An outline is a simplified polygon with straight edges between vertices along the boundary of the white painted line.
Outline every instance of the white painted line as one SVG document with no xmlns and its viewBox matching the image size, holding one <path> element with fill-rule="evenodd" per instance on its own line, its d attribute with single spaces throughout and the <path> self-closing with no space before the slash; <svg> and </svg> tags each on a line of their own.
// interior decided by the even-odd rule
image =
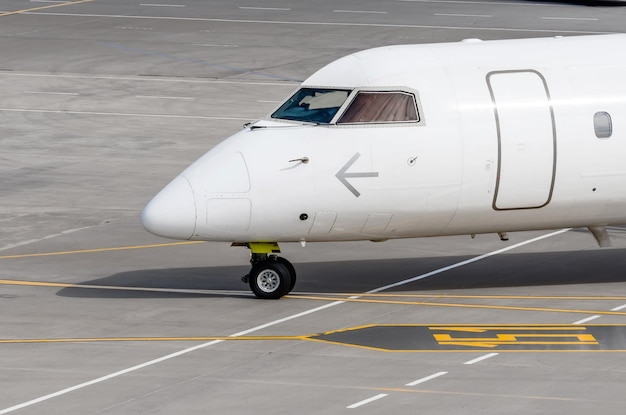
<svg viewBox="0 0 626 415">
<path fill-rule="evenodd" d="M 388 12 L 386 11 L 377 11 L 359 10 L 333 10 L 334 13 L 353 13 L 372 14 L 388 14 Z"/>
<path fill-rule="evenodd" d="M 110 374 L 96 379 L 73 386 L 32 400 L 21 404 L 10 407 L 0 411 L 0 415 L 3 415 L 57 397 L 101 382 L 147 367 L 199 349 L 223 342 L 223 340 L 217 340 L 206 343 L 174 353 L 168 355 L 163 357 Z"/>
<path fill-rule="evenodd" d="M 613 311 L 619 311 L 625 309 L 626 309 L 626 304 L 623 305 L 612 309 L 610 310 Z"/>
<path fill-rule="evenodd" d="M 5 409 L 0 411 L 0 415 L 6 414 L 68 393 L 117 377 L 172 359 L 179 356 L 223 342 L 225 340 L 215 340 L 188 348 L 126 369 L 86 382 L 23 403 Z M 343 303 L 343 301 L 338 301 L 300 313 L 262 325 L 253 328 L 230 336 L 228 337 L 235 337 L 242 336 L 249 333 L 306 315 Z"/>
<path fill-rule="evenodd" d="M 0 411 L 0 415 L 6 414 L 71 392 L 80 389 L 159 363 L 207 347 L 223 342 L 223 340 L 216 340 L 182 350 L 145 363 L 141 364 L 71 387 L 5 409 Z M 529 243 L 547 238 L 565 232 L 570 229 L 566 229 L 558 231 L 517 244 L 502 250 L 495 251 L 454 265 L 392 285 L 397 286 L 432 275 L 467 264 L 472 263 L 499 253 L 504 252 Z M 238 337 L 305 316 L 340 305 L 345 303 L 345 301 L 336 301 L 280 319 L 276 320 L 231 335 L 228 337 Z M 354 408 L 387 396 L 387 394 L 380 394 L 366 400 L 352 405 L 347 408 Z M 448 372 L 440 372 L 426 378 L 420 379 L 407 385 L 415 385 L 445 374 Z M 0 250 L 8 249 L 28 243 L 37 242 L 35 240 L 11 246 L 0 248 Z M 73 229 L 60 233 L 63 234 L 73 232 L 86 228 Z M 381 291 L 389 286 L 368 292 L 369 293 Z M 41 240 L 60 235 L 58 234 L 39 239 Z M 358 296 L 354 296 L 350 298 L 358 298 Z"/>
<path fill-rule="evenodd" d="M 188 97 L 168 96 L 151 96 L 137 95 L 134 97 L 138 98 L 153 99 L 163 99 L 182 100 L 194 100 L 197 98 L 193 97 Z"/>
<path fill-rule="evenodd" d="M 494 17 L 491 15 L 482 15 L 462 14 L 456 14 L 438 13 L 433 14 L 436 16 L 461 17 L 480 17 L 489 18 Z"/>
<path fill-rule="evenodd" d="M 140 4 L 140 6 L 155 7 L 186 7 L 186 5 L 176 4 Z"/>
<path fill-rule="evenodd" d="M 601 317 L 600 315 L 594 315 L 575 322 L 571 324 L 578 325 L 583 324 Z"/>
<path fill-rule="evenodd" d="M 456 4 L 464 4 L 462 5 L 471 4 L 480 4 L 493 6 L 495 2 L 479 1 L 471 1 L 449 0 L 396 0 L 394 1 L 403 2 L 426 3 L 440 3 L 447 4 L 445 3 Z M 543 4 L 539 3 L 537 4 L 533 3 L 521 2 L 517 3 L 511 2 L 498 2 L 497 5 L 499 6 L 503 5 L 516 6 L 527 6 L 550 7 L 555 7 L 558 5 L 552 4 Z"/>
<path fill-rule="evenodd" d="M 449 372 L 439 372 L 432 375 L 422 378 L 406 384 L 406 386 L 415 386 L 417 385 L 428 381 L 439 377 L 447 374 Z"/>
<path fill-rule="evenodd" d="M 348 408 L 346 409 L 354 409 L 367 404 L 385 397 L 389 395 L 387 394 L 379 394 L 364 400 L 356 403 L 346 407 Z"/>
<path fill-rule="evenodd" d="M 292 10 L 291 8 L 287 8 L 269 7 L 250 7 L 240 6 L 239 9 L 250 10 L 260 10 L 279 11 L 288 11 Z"/>
<path fill-rule="evenodd" d="M 542 20 L 558 20 L 577 21 L 597 21 L 600 19 L 594 18 L 585 18 L 557 17 L 541 17 Z"/>
<path fill-rule="evenodd" d="M 262 82 L 236 81 L 211 80 L 205 79 L 191 79 L 165 78 L 145 76 L 145 77 L 118 76 L 108 75 L 90 75 L 68 74 L 55 74 L 43 73 L 39 74 L 14 72 L 0 72 L 0 77 L 5 76 L 40 77 L 62 78 L 73 79 L 106 80 L 123 81 L 139 81 L 183 83 L 202 84 L 222 84 L 243 85 L 266 86 L 289 86 L 298 85 L 299 83 L 288 81 Z"/>
<path fill-rule="evenodd" d="M 75 17 L 94 17 L 128 19 L 160 20 L 183 21 L 212 22 L 250 24 L 295 25 L 313 26 L 354 27 L 402 28 L 446 29 L 453 30 L 504 32 L 544 33 L 565 34 L 599 34 L 618 33 L 616 32 L 581 30 L 532 29 L 528 28 L 498 27 L 460 26 L 430 25 L 375 23 L 339 22 L 293 21 L 273 20 L 233 19 L 208 18 L 190 17 L 156 16 L 123 15 L 113 14 L 62 13 L 48 12 L 24 12 L 25 15 L 68 16 Z"/>
<path fill-rule="evenodd" d="M 168 114 L 152 114 L 130 113 L 101 112 L 81 111 L 57 110 L 24 109 L 12 108 L 0 108 L 0 112 L 11 112 L 50 113 L 59 114 L 82 115 L 114 116 L 131 117 L 162 118 L 193 119 L 222 120 L 248 121 L 255 117 L 246 118 L 211 116 L 176 115 Z"/>
<path fill-rule="evenodd" d="M 245 330 L 229 336 L 230 337 L 237 337 L 246 335 L 250 333 L 254 332 L 276 325 L 305 316 L 339 305 L 345 303 L 345 301 L 334 301 L 334 302 L 305 311 L 277 320 L 261 325 L 255 327 L 251 329 Z"/>
<path fill-rule="evenodd" d="M 78 96 L 81 94 L 77 93 L 64 92 L 44 91 L 23 91 L 23 93 L 30 94 L 38 94 L 57 95 L 63 95 Z"/>
<path fill-rule="evenodd" d="M 126 30 L 135 30 L 150 31 L 154 30 L 153 28 L 145 27 L 137 27 L 121 26 L 117 26 L 119 27 L 115 27 L 115 29 Z"/>
<path fill-rule="evenodd" d="M 41 238 L 28 240 L 7 245 L 0 247 L 0 251 L 3 251 L 31 244 L 50 239 L 69 234 L 90 228 L 90 226 L 86 226 L 88 227 L 83 227 L 71 229 L 66 230 L 59 233 L 55 234 L 48 235 Z"/>
<path fill-rule="evenodd" d="M 544 235 L 512 245 L 508 247 L 485 254 L 445 267 L 408 279 L 382 287 L 369 291 L 365 294 L 373 294 L 420 280 L 457 268 L 488 258 L 492 256 L 512 250 L 522 246 L 565 233 L 572 228 L 567 228 Z"/>
<path fill-rule="evenodd" d="M 193 46 L 212 47 L 229 47 L 236 48 L 240 46 L 238 45 L 220 44 L 200 44 L 194 43 Z"/>
<path fill-rule="evenodd" d="M 471 365 L 498 355 L 498 353 L 491 353 L 484 355 L 466 362 L 463 364 L 467 365 Z"/>
</svg>

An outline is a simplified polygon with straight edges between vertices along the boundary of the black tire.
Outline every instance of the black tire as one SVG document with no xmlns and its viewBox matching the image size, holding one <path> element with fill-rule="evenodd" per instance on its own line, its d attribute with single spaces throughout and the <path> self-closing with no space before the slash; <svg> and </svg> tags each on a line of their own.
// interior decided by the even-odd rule
<svg viewBox="0 0 626 415">
<path fill-rule="evenodd" d="M 281 261 L 269 259 L 254 265 L 248 277 L 250 288 L 257 297 L 263 299 L 278 299 L 288 293 L 292 283 L 289 268 Z"/>
<path fill-rule="evenodd" d="M 293 289 L 296 283 L 296 272 L 295 268 L 291 262 L 290 262 L 286 259 L 282 257 L 277 257 L 276 260 L 284 265 L 285 265 L 289 272 L 291 278 L 291 282 L 288 290 L 285 294 L 285 295 L 291 292 Z"/>
</svg>

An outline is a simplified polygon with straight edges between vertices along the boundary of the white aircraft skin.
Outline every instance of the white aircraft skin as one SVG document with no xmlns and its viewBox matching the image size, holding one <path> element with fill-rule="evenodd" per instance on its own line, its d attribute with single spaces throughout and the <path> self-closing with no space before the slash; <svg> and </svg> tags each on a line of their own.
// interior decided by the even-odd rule
<svg viewBox="0 0 626 415">
<path fill-rule="evenodd" d="M 589 227 L 602 245 L 607 243 L 606 225 L 626 223 L 626 34 L 577 37 L 490 41 L 469 40 L 455 43 L 391 46 L 358 52 L 331 63 L 307 79 L 299 89 L 348 91 L 349 95 L 332 119 L 316 123 L 281 118 L 279 112 L 251 124 L 219 144 L 181 173 L 147 205 L 141 216 L 146 230 L 164 237 L 186 240 L 227 241 L 251 248 L 253 268 L 249 278 L 253 292 L 260 298 L 278 298 L 290 292 L 295 282 L 295 271 L 286 259 L 276 258 L 277 242 L 384 240 L 389 239 L 548 229 L 564 227 Z M 419 119 L 397 122 L 338 122 L 359 92 L 377 92 L 415 97 Z"/>
</svg>

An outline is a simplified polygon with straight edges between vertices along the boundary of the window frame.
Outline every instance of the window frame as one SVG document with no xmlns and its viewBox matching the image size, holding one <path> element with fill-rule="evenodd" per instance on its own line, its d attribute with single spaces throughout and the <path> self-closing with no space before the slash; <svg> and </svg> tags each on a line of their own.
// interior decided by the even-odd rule
<svg viewBox="0 0 626 415">
<path fill-rule="evenodd" d="M 267 118 L 274 121 L 283 121 L 301 124 L 301 123 L 319 125 L 331 125 L 336 118 L 336 115 L 341 112 L 345 105 L 350 99 L 350 98 L 354 92 L 354 88 L 332 87 L 326 87 L 306 86 L 300 85 L 288 98 L 281 102 L 281 104 L 273 111 L 269 114 Z M 321 122 L 313 120 L 304 120 L 274 117 L 274 115 L 280 111 L 286 104 L 295 98 L 298 93 L 303 90 L 316 90 L 332 92 L 336 91 L 339 92 L 347 92 L 346 98 L 338 108 L 333 117 L 328 120 L 328 122 Z"/>
<path fill-rule="evenodd" d="M 598 111 L 594 113 L 593 119 L 593 123 L 595 135 L 597 139 L 603 140 L 610 139 L 613 135 L 613 120 L 611 114 L 607 111 Z"/>
<path fill-rule="evenodd" d="M 305 85 L 301 85 L 295 90 L 272 111 L 264 119 L 276 122 L 282 122 L 297 125 L 308 124 L 334 128 L 355 128 L 384 127 L 421 126 L 426 125 L 424 113 L 418 91 L 412 88 L 404 86 L 379 86 L 353 87 L 331 86 Z M 356 97 L 361 92 L 398 93 L 409 94 L 413 96 L 418 120 L 401 121 L 363 122 L 338 124 L 337 122 L 351 105 Z M 305 88 L 310 89 L 345 90 L 350 91 L 346 100 L 338 110 L 329 123 L 317 123 L 279 118 L 273 118 L 272 115 L 277 112 L 280 108 L 300 90 Z"/>
<path fill-rule="evenodd" d="M 419 97 L 416 91 L 405 87 L 381 88 L 356 88 L 338 112 L 332 121 L 332 124 L 339 127 L 350 126 L 362 126 L 385 125 L 393 125 L 418 124 L 422 123 L 423 119 Z M 339 123 L 339 121 L 345 114 L 361 93 L 370 94 L 399 94 L 412 96 L 415 111 L 417 118 L 416 120 L 384 121 L 363 121 Z"/>
</svg>

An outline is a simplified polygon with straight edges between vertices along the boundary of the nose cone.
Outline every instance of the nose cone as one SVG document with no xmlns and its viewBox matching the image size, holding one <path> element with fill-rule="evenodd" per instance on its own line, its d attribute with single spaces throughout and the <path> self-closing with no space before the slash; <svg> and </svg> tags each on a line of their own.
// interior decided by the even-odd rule
<svg viewBox="0 0 626 415">
<path fill-rule="evenodd" d="M 195 200 L 191 185 L 184 176 L 179 175 L 153 198 L 144 209 L 141 215 L 142 224 L 148 231 L 156 235 L 174 239 L 181 239 L 186 240 L 191 238 L 195 230 L 197 213 Z"/>
</svg>

